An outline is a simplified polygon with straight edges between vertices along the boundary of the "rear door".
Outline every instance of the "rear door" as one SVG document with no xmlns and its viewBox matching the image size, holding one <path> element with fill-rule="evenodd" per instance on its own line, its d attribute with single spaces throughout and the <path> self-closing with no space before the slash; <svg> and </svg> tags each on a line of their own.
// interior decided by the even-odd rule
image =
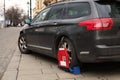
<svg viewBox="0 0 120 80">
<path fill-rule="evenodd" d="M 42 39 L 44 40 L 43 43 L 44 45 L 43 46 L 47 48 L 49 48 L 47 49 L 54 51 L 52 50 L 55 46 L 55 41 L 57 33 L 59 27 L 62 27 L 62 24 L 60 24 L 63 17 L 63 14 L 65 6 L 64 4 L 60 4 L 56 5 L 52 6 L 52 7 L 49 14 L 48 15 L 46 20 L 48 23 L 44 26 L 45 30 L 44 38 L 43 36 Z"/>
<path fill-rule="evenodd" d="M 96 31 L 96 40 L 97 38 L 96 44 L 99 45 L 110 46 L 108 47 L 120 46 L 120 2 L 119 2 L 115 0 L 110 1 L 112 0 L 105 0 L 107 1 L 102 2 L 104 1 L 96 1 L 95 4 L 96 5 L 99 17 L 100 18 L 104 18 L 102 19 L 107 18 L 111 18 L 113 23 L 112 26 L 112 28 L 108 30 L 100 30 Z"/>
</svg>

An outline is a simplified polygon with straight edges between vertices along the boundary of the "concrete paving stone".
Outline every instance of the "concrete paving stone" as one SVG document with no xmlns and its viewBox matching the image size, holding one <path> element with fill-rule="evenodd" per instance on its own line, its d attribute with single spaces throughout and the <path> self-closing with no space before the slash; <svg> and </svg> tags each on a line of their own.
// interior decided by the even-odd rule
<svg viewBox="0 0 120 80">
<path fill-rule="evenodd" d="M 104 74 L 98 73 L 89 72 L 85 73 L 85 71 L 82 75 L 85 77 L 96 77 L 97 78 L 104 77 Z"/>
<path fill-rule="evenodd" d="M 32 61 L 36 60 L 35 56 L 28 54 L 22 54 L 22 60 L 27 61 L 31 60 Z"/>
<path fill-rule="evenodd" d="M 17 55 L 17 52 L 16 52 L 12 55 L 14 55 L 12 58 L 7 68 L 7 71 L 12 70 L 17 70 L 19 65 L 20 56 L 15 56 L 16 53 Z"/>
<path fill-rule="evenodd" d="M 52 69 L 42 69 L 42 73 L 45 74 L 43 73 L 47 74 L 45 73 L 52 73 L 50 74 L 55 73 L 66 73 L 66 72 L 58 68 L 56 69 L 50 68 Z"/>
<path fill-rule="evenodd" d="M 37 64 L 35 65 L 40 65 L 40 64 L 37 60 L 29 59 L 29 60 L 21 58 L 20 64 L 28 65 Z"/>
<path fill-rule="evenodd" d="M 47 66 L 43 65 L 39 67 L 41 68 L 39 69 L 52 69 L 52 67 L 51 66 Z"/>
<path fill-rule="evenodd" d="M 75 80 L 107 80 L 104 75 L 100 74 L 92 73 L 84 73 L 83 72 L 82 77 L 75 78 Z"/>
<path fill-rule="evenodd" d="M 99 79 L 95 77 L 86 77 L 82 78 L 78 77 L 80 78 L 75 78 L 75 80 L 107 80 L 105 79 Z"/>
<path fill-rule="evenodd" d="M 18 49 L 18 47 L 16 52 L 18 52 L 12 56 L 21 56 L 22 55 L 20 51 Z"/>
<path fill-rule="evenodd" d="M 58 64 L 57 63 L 53 65 L 50 66 L 54 69 L 58 69 Z"/>
<path fill-rule="evenodd" d="M 4 59 L 0 61 L 4 61 L 0 63 L 0 65 L 4 67 L 5 66 L 9 64 L 4 62 L 9 62 L 10 60 L 8 58 L 4 58 Z"/>
<path fill-rule="evenodd" d="M 57 74 L 53 73 L 51 74 L 43 74 L 44 79 L 47 80 L 53 80 L 51 79 L 55 80 L 59 78 L 58 77 Z"/>
<path fill-rule="evenodd" d="M 18 47 L 18 46 L 17 44 L 16 52 L 17 53 L 12 56 L 21 56 L 22 55 Z"/>
<path fill-rule="evenodd" d="M 19 76 L 17 80 L 58 80 L 58 78 L 56 74 L 40 74 L 38 75 L 29 75 Z"/>
<path fill-rule="evenodd" d="M 40 66 L 34 65 L 27 65 L 29 66 L 24 65 L 20 65 L 19 70 L 31 70 L 31 69 L 35 70 L 44 69 L 48 69 L 46 68 L 51 69 L 52 69 L 51 66 L 42 66 L 38 65 Z"/>
<path fill-rule="evenodd" d="M 39 60 L 35 59 L 35 57 L 34 56 L 30 56 L 26 55 L 23 54 L 22 58 L 21 59 L 20 66 L 20 70 L 23 69 L 36 69 L 47 68 L 51 68 L 51 65 L 45 65 L 40 63 Z M 29 67 L 28 68 L 28 66 L 29 66 Z"/>
<path fill-rule="evenodd" d="M 30 57 L 29 59 L 28 55 L 26 58 L 25 56 L 23 57 L 22 55 L 21 62 L 19 63 L 27 65 L 30 64 L 35 64 L 39 65 L 41 63 L 39 61 L 34 58 L 36 57 Z"/>
<path fill-rule="evenodd" d="M 87 72 L 89 73 L 84 73 L 81 75 L 85 78 L 78 77 L 80 78 L 75 79 L 78 80 L 106 80 L 104 74 L 97 73 L 99 74 L 95 73 L 91 73 Z"/>
<path fill-rule="evenodd" d="M 2 58 L 0 61 L 0 74 L 4 74 L 3 73 L 6 69 L 8 65 L 9 59 L 5 58 Z"/>
<path fill-rule="evenodd" d="M 19 71 L 19 76 L 26 75 L 35 75 L 42 74 L 41 68 L 40 70 L 25 70 Z"/>
<path fill-rule="evenodd" d="M 39 65 L 41 64 L 37 61 L 33 60 L 25 60 L 21 59 L 20 63 L 23 64 L 28 65 L 28 64 L 32 65 L 33 64 Z"/>
<path fill-rule="evenodd" d="M 39 59 L 43 62 L 50 62 L 54 63 L 51 61 L 55 61 L 53 58 L 49 57 L 46 58 L 45 56 L 43 57 L 41 56 L 40 58 L 38 55 L 37 59 Z"/>
<path fill-rule="evenodd" d="M 105 76 L 106 80 L 120 80 L 120 73 L 116 73 L 118 74 L 115 73 L 113 74 L 108 74 Z"/>
<path fill-rule="evenodd" d="M 22 57 L 25 58 L 29 59 L 30 58 L 36 58 L 36 56 L 32 54 L 22 54 Z"/>
<path fill-rule="evenodd" d="M 18 68 L 19 62 L 15 62 L 13 63 L 11 62 L 8 67 L 7 70 L 17 70 Z"/>
<path fill-rule="evenodd" d="M 4 67 L 2 66 L 0 66 L 0 73 L 1 75 L 4 71 Z"/>
<path fill-rule="evenodd" d="M 23 65 L 38 65 L 36 66 L 41 65 L 39 62 L 30 60 L 26 61 L 25 61 L 22 59 L 21 58 L 20 64 Z"/>
<path fill-rule="evenodd" d="M 39 57 L 35 58 L 41 62 L 39 63 L 48 64 L 56 64 L 53 60 L 49 60 L 52 59 L 48 57 L 47 59 L 45 58 Z"/>
<path fill-rule="evenodd" d="M 15 56 L 15 54 L 11 60 L 12 63 L 17 62 L 21 61 L 20 60 L 20 56 Z"/>
<path fill-rule="evenodd" d="M 19 70 L 37 70 L 42 69 L 38 66 L 34 65 L 27 65 L 29 66 L 25 65 L 20 65 Z"/>
<path fill-rule="evenodd" d="M 76 80 L 74 79 L 56 79 L 59 80 Z"/>
<path fill-rule="evenodd" d="M 35 61 L 31 62 L 33 61 L 31 60 L 24 61 L 22 58 L 20 64 L 19 68 L 20 70 L 24 70 L 27 69 L 25 70 L 34 69 L 39 69 L 37 70 L 44 68 L 51 68 L 51 66 L 41 65 L 39 62 Z"/>
<path fill-rule="evenodd" d="M 4 75 L 1 80 L 16 80 L 17 72 L 18 71 L 6 71 L 4 74 Z"/>
<path fill-rule="evenodd" d="M 67 72 L 69 73 L 65 72 L 67 73 L 57 73 L 57 74 L 60 79 L 71 79 L 72 77 L 72 79 L 80 77 L 84 77 L 83 76 L 79 74 L 80 75 L 75 75 L 71 73 Z"/>
<path fill-rule="evenodd" d="M 43 65 L 49 66 L 50 64 L 50 66 L 58 64 L 56 63 L 55 63 L 51 61 L 52 62 L 48 61 L 46 62 L 44 61 L 40 63 Z"/>
<path fill-rule="evenodd" d="M 26 59 L 21 59 L 21 62 L 19 63 L 24 64 L 36 64 L 34 63 L 39 64 L 41 63 L 37 61 L 35 60 L 31 60 L 33 59 L 29 60 L 31 59 L 27 60 L 28 59 L 24 60 Z"/>
<path fill-rule="evenodd" d="M 50 66 L 48 67 L 52 68 L 52 66 L 53 65 L 44 63 L 42 64 L 41 62 L 41 66 L 48 66 L 46 67 Z"/>
<path fill-rule="evenodd" d="M 52 62 L 42 59 L 37 59 L 39 60 L 41 64 L 50 64 Z"/>
</svg>

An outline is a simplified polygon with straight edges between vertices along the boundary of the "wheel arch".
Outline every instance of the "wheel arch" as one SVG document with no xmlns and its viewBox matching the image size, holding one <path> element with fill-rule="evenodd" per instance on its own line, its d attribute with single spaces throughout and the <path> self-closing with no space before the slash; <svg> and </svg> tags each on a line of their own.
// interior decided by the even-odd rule
<svg viewBox="0 0 120 80">
<path fill-rule="evenodd" d="M 56 51 L 58 50 L 57 47 L 59 43 L 62 38 L 70 38 L 66 35 L 59 35 L 56 39 L 55 43 L 55 47 Z"/>
<path fill-rule="evenodd" d="M 62 38 L 68 38 L 71 42 L 73 46 L 74 47 L 75 47 L 74 42 L 71 36 L 70 38 L 68 34 L 60 34 L 60 35 L 56 37 L 55 41 L 55 45 L 54 49 L 57 57 L 57 52 L 58 48 L 57 47 L 59 43 Z"/>
<path fill-rule="evenodd" d="M 26 32 L 22 30 L 21 32 L 20 30 L 20 35 L 25 33 Z"/>
<path fill-rule="evenodd" d="M 55 46 L 55 50 L 56 52 L 55 51 L 56 55 L 57 58 L 58 51 L 58 47 L 59 43 L 62 38 L 65 38 L 69 39 L 75 51 L 75 58 L 76 56 L 75 60 L 76 59 L 73 65 L 76 65 L 77 64 L 78 66 L 79 62 L 76 51 L 75 44 L 73 38 L 75 37 L 70 36 L 69 38 L 69 35 L 61 35 L 56 38 Z"/>
</svg>

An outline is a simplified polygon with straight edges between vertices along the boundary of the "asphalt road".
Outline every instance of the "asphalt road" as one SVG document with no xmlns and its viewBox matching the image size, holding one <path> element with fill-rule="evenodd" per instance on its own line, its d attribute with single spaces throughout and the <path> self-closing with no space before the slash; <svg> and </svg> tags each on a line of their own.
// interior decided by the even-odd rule
<svg viewBox="0 0 120 80">
<path fill-rule="evenodd" d="M 9 62 L 12 57 L 14 52 L 15 52 L 17 44 L 18 35 L 19 35 L 20 28 L 10 27 L 12 28 L 6 28 L 0 29 L 0 78 L 1 78 L 3 74 L 6 69 Z"/>
</svg>

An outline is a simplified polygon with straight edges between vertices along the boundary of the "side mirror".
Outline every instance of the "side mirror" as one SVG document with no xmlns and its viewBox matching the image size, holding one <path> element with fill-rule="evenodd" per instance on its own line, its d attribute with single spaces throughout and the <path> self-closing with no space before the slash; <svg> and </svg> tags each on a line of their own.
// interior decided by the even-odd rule
<svg viewBox="0 0 120 80">
<path fill-rule="evenodd" d="M 28 17 L 25 21 L 26 24 L 30 25 L 31 21 Z"/>
</svg>

